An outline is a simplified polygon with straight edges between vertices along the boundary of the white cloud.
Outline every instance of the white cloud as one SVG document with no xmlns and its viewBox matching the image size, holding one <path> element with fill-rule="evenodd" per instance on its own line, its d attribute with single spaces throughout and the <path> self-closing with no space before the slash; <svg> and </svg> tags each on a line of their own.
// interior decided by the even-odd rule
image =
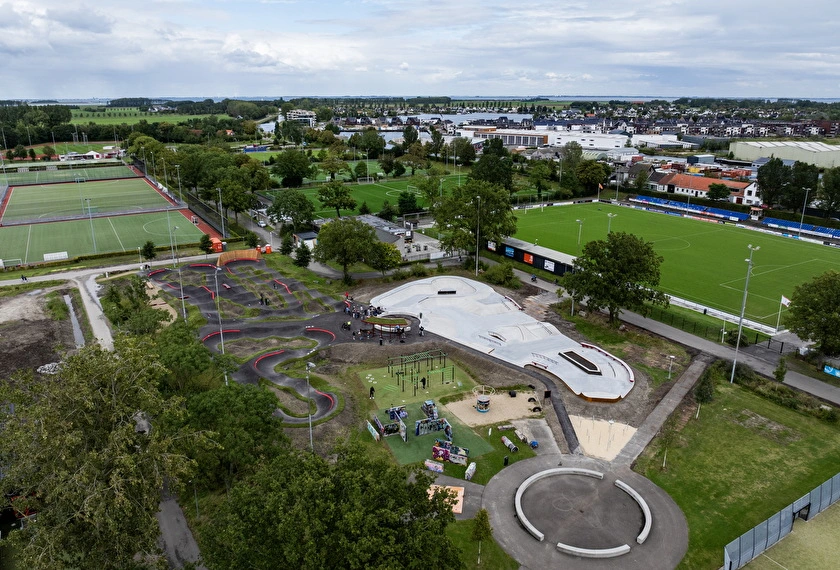
<svg viewBox="0 0 840 570">
<path fill-rule="evenodd" d="M 421 4 L 406 0 L 369 0 L 362 2 L 323 2 L 280 0 L 199 1 L 195 0 L 152 0 L 141 5 L 119 1 L 73 5 L 55 0 L 0 0 L 0 81 L 6 98 L 22 98 L 145 95 L 196 96 L 227 93 L 288 95 L 375 94 L 451 94 L 525 95 L 546 94 L 777 96 L 834 96 L 840 79 L 840 48 L 836 47 L 834 19 L 815 15 L 836 13 L 833 3 L 813 0 L 807 10 L 791 10 L 789 6 L 756 0 L 691 2 L 662 0 L 616 5 L 588 0 L 565 3 L 543 0 L 517 4 L 498 0 L 431 0 Z"/>
</svg>

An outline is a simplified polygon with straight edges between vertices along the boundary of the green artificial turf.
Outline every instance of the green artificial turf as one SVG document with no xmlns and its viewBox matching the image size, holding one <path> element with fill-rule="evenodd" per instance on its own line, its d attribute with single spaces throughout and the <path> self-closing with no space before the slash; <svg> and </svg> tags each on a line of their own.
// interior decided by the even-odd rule
<svg viewBox="0 0 840 570">
<path fill-rule="evenodd" d="M 760 250 L 754 252 L 745 317 L 775 327 L 782 295 L 790 297 L 795 286 L 831 269 L 840 270 L 840 250 L 819 245 L 736 227 L 733 223 L 722 224 L 699 221 L 600 203 L 592 203 L 517 210 L 518 228 L 515 238 L 576 256 L 587 241 L 606 239 L 610 212 L 617 215 L 612 219 L 610 230 L 635 234 L 653 243 L 655 249 L 663 258 L 660 288 L 666 293 L 736 315 L 740 313 L 747 269 L 748 245 L 760 246 Z"/>
</svg>

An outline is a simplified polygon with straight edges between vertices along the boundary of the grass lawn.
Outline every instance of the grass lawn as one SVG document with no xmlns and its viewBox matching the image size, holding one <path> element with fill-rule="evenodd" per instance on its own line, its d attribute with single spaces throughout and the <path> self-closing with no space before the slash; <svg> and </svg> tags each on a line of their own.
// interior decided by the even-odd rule
<svg viewBox="0 0 840 570">
<path fill-rule="evenodd" d="M 360 184 L 350 183 L 351 196 L 357 201 L 357 208 L 353 210 L 341 210 L 341 215 L 356 215 L 362 203 L 366 203 L 370 210 L 375 213 L 381 210 L 384 202 L 388 201 L 393 207 L 397 205 L 400 193 L 409 190 L 416 191 L 414 187 L 415 182 L 411 178 L 403 177 L 401 178 L 391 178 L 368 184 Z M 316 217 L 325 218 L 334 218 L 336 213 L 334 209 L 324 208 L 318 199 L 318 185 L 311 185 L 300 189 L 315 205 Z M 443 178 L 441 189 L 442 193 L 454 187 L 458 186 L 459 178 L 458 174 L 449 174 Z M 273 190 L 267 193 L 272 196 L 284 190 Z M 466 182 L 466 175 L 462 175 L 459 180 L 462 184 Z M 418 203 L 421 207 L 425 204 L 418 194 Z M 319 178 L 319 182 L 323 182 L 324 178 Z"/>
<path fill-rule="evenodd" d="M 502 549 L 495 540 L 486 540 L 481 542 L 481 563 L 478 565 L 478 556 L 479 544 L 471 539 L 474 521 L 472 520 L 457 521 L 446 529 L 446 533 L 461 550 L 461 558 L 467 569 L 496 570 L 515 570 L 519 569 L 519 564 Z"/>
<path fill-rule="evenodd" d="M 21 259 L 23 264 L 42 262 L 44 253 L 66 251 L 69 257 L 109 252 L 134 252 L 133 260 L 139 262 L 137 248 L 150 240 L 157 245 L 169 244 L 170 228 L 176 225 L 178 229 L 171 232 L 178 244 L 197 243 L 202 234 L 179 210 L 168 212 L 115 216 L 69 221 L 0 227 L 0 259 L 10 260 Z M 95 250 L 91 231 L 95 234 L 96 244 Z"/>
<path fill-rule="evenodd" d="M 840 462 L 840 426 L 823 422 L 769 402 L 738 386 L 722 381 L 717 384 L 715 401 L 702 406 L 698 421 L 693 418 L 697 408 L 685 410 L 688 418 L 677 436 L 677 442 L 667 450 L 667 467 L 662 470 L 663 450 L 656 439 L 636 463 L 635 469 L 668 492 L 685 514 L 689 527 L 689 550 L 679 568 L 720 568 L 723 558 L 723 547 L 743 533 L 837 473 Z"/>
<path fill-rule="evenodd" d="M 745 318 L 775 326 L 782 295 L 791 296 L 794 287 L 830 269 L 840 269 L 840 250 L 740 228 L 732 224 L 716 224 L 603 204 L 576 204 L 517 211 L 518 225 L 517 238 L 549 248 L 574 255 L 579 254 L 578 237 L 580 231 L 580 246 L 591 240 L 606 238 L 610 213 L 618 215 L 611 221 L 611 230 L 635 234 L 653 243 L 656 250 L 664 258 L 660 288 L 667 293 L 733 314 L 739 314 L 745 282 L 749 244 L 762 247 L 754 256 Z"/>
<path fill-rule="evenodd" d="M 779 570 L 779 568 L 807 568 L 811 570 L 832 570 L 838 567 L 837 552 L 840 544 L 837 531 L 840 526 L 840 504 L 835 504 L 810 521 L 795 520 L 792 532 L 778 543 L 745 566 L 750 570 Z"/>
<path fill-rule="evenodd" d="M 48 184 L 29 186 L 16 186 L 11 189 L 6 207 L 2 212 L 1 222 L 29 220 L 33 221 L 71 216 L 87 216 L 89 204 L 93 214 L 113 212 L 141 211 L 158 208 L 167 208 L 168 201 L 142 178 L 125 179 L 78 183 Z"/>
</svg>

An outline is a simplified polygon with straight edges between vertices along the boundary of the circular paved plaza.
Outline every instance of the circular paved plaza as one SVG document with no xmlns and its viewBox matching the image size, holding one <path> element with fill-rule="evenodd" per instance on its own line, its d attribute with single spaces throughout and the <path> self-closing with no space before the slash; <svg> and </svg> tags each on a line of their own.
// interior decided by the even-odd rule
<svg viewBox="0 0 840 570">
<path fill-rule="evenodd" d="M 579 456 L 562 456 L 562 467 L 586 469 L 602 473 L 603 479 L 573 475 L 551 476 L 537 480 L 528 487 L 521 499 L 522 511 L 529 522 L 546 536 L 542 543 L 529 533 L 516 517 L 514 498 L 521 484 L 533 475 L 560 466 L 561 455 L 544 455 L 516 463 L 504 469 L 489 482 L 484 490 L 482 506 L 488 510 L 495 538 L 506 551 L 525 567 L 533 569 L 553 567 L 590 569 L 601 568 L 629 569 L 674 568 L 684 556 L 688 545 L 688 527 L 682 512 L 666 493 L 647 479 L 625 467 L 613 471 L 608 463 Z M 579 557 L 559 552 L 557 542 L 581 548 L 605 549 L 628 545 L 631 551 L 618 557 L 601 559 Z M 615 486 L 615 480 L 621 480 L 639 493 L 651 511 L 652 525 L 649 535 L 642 545 L 635 541 L 643 528 L 644 516 L 638 503 L 628 494 Z"/>
</svg>

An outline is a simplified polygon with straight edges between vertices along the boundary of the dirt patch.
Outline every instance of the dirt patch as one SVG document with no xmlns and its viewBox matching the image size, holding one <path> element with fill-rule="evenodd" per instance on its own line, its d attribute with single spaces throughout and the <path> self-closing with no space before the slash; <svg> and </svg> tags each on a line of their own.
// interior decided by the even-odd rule
<svg viewBox="0 0 840 570">
<path fill-rule="evenodd" d="M 794 442 L 800 439 L 800 435 L 795 430 L 764 417 L 750 410 L 743 409 L 732 418 L 732 421 L 767 439 L 786 445 Z"/>
<path fill-rule="evenodd" d="M 147 281 L 147 287 L 149 290 L 150 299 L 149 304 L 153 309 L 161 309 L 168 313 L 169 317 L 168 321 L 164 325 L 174 322 L 176 322 L 179 316 L 176 310 L 166 302 L 162 294 L 162 288 L 152 281 Z"/>
<path fill-rule="evenodd" d="M 2 348 L 3 376 L 7 377 L 20 370 L 34 370 L 41 365 L 62 360 L 69 353 L 75 350 L 75 343 L 69 318 L 62 321 L 54 321 L 45 317 L 46 293 L 57 289 L 39 290 L 0 300 L 0 344 Z M 64 289 L 58 288 L 59 292 L 64 293 Z"/>
</svg>

